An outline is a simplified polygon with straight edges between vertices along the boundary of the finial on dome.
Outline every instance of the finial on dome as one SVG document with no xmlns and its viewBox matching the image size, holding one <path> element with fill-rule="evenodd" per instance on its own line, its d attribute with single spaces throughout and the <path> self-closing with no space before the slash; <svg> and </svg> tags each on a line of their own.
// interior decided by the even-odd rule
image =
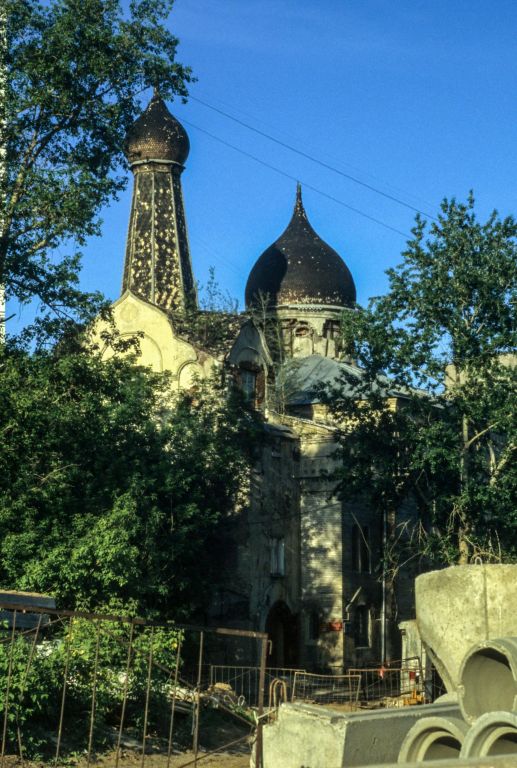
<svg viewBox="0 0 517 768">
<path fill-rule="evenodd" d="M 296 190 L 296 194 L 295 211 L 302 212 L 300 213 L 305 213 L 303 205 L 302 194 L 302 190 L 301 183 L 297 181 Z"/>
<path fill-rule="evenodd" d="M 301 183 L 297 181 L 296 192 L 296 197 L 294 210 L 293 217 L 301 217 L 307 220 L 307 215 L 303 204 L 302 195 L 302 190 Z"/>
</svg>

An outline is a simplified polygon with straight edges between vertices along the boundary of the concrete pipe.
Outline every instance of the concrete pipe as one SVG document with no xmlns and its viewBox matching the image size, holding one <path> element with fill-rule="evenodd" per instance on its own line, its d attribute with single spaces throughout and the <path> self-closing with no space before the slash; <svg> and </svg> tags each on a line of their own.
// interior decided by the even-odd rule
<svg viewBox="0 0 517 768">
<path fill-rule="evenodd" d="M 422 574 L 415 580 L 416 619 L 420 636 L 432 661 L 446 686 L 448 693 L 455 693 L 459 680 L 459 672 L 462 661 L 472 646 L 480 641 L 495 638 L 517 636 L 517 612 L 515 608 L 515 586 L 517 582 L 517 565 L 490 564 L 457 566 Z"/>
<path fill-rule="evenodd" d="M 402 743 L 397 763 L 420 762 L 458 758 L 469 726 L 461 719 L 452 717 L 434 716 L 421 719 L 410 729 Z"/>
<path fill-rule="evenodd" d="M 515 754 L 517 759 L 517 715 L 510 712 L 497 711 L 482 715 L 469 730 L 464 741 L 460 756 L 461 758 L 490 757 L 501 755 Z"/>
<path fill-rule="evenodd" d="M 468 723 L 473 723 L 481 716 L 492 711 L 517 711 L 517 637 L 506 637 L 501 639 L 485 640 L 475 645 L 466 655 L 460 668 L 458 691 L 458 701 L 463 716 Z"/>
</svg>

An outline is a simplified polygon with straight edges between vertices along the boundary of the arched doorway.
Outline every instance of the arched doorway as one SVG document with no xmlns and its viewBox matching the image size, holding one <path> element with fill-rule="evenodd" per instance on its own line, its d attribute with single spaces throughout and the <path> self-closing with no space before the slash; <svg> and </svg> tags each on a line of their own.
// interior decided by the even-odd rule
<svg viewBox="0 0 517 768">
<path fill-rule="evenodd" d="M 278 601 L 270 608 L 266 621 L 265 630 L 269 636 L 272 645 L 270 654 L 268 657 L 267 665 L 271 667 L 292 667 L 297 665 L 298 657 L 298 634 L 297 617 L 292 614 L 286 603 L 282 601 Z"/>
</svg>

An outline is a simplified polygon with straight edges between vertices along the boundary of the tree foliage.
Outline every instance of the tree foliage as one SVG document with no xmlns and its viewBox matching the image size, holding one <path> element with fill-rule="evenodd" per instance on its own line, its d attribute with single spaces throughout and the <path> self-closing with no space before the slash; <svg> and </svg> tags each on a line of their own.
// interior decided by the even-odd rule
<svg viewBox="0 0 517 768">
<path fill-rule="evenodd" d="M 165 99 L 175 94 L 185 97 L 192 72 L 176 61 L 177 39 L 164 25 L 174 0 L 131 0 L 125 14 L 118 0 L 5 0 L 6 38 L 1 65 L 7 69 L 7 84 L 0 124 L 0 145 L 6 147 L 5 173 L 0 174 L 2 213 L 0 220 L 0 285 L 4 285 L 8 296 L 25 303 L 36 297 L 56 311 L 85 307 L 85 297 L 78 288 L 79 250 L 89 236 L 100 234 L 99 212 L 125 185 L 123 145 L 127 130 L 140 109 L 139 96 L 149 85 L 158 84 Z"/>
<path fill-rule="evenodd" d="M 361 384 L 352 381 L 356 397 L 344 397 L 343 390 L 335 392 L 334 409 L 343 423 L 342 443 L 350 458 L 344 471 L 343 486 L 347 493 L 366 493 L 378 509 L 394 510 L 409 496 L 417 500 L 422 516 L 417 549 L 442 562 L 467 562 L 478 557 L 489 559 L 514 558 L 517 554 L 517 474 L 515 468 L 516 437 L 516 346 L 517 224 L 512 217 L 500 219 L 495 211 L 484 224 L 477 221 L 472 195 L 466 204 L 444 200 L 437 221 L 428 227 L 418 218 L 399 267 L 388 271 L 389 289 L 385 296 L 372 299 L 367 310 L 347 313 L 343 323 L 344 346 L 364 370 Z"/>
<path fill-rule="evenodd" d="M 170 379 L 134 365 L 134 361 L 114 357 L 107 361 L 73 340 L 31 353 L 15 345 L 0 350 L 0 580 L 4 587 L 55 594 L 61 605 L 92 608 L 116 601 L 144 614 L 179 617 L 204 606 L 207 584 L 212 578 L 209 552 L 217 535 L 218 523 L 236 507 L 250 455 L 253 425 L 250 413 L 242 408 L 237 393 L 228 393 L 216 382 L 199 382 L 194 391 L 172 394 Z"/>
</svg>

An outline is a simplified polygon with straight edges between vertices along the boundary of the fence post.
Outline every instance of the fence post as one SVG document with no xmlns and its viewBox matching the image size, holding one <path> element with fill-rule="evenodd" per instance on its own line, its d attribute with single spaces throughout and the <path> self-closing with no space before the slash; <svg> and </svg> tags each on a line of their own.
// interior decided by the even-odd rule
<svg viewBox="0 0 517 768">
<path fill-rule="evenodd" d="M 265 693 L 265 675 L 268 644 L 268 637 L 262 639 L 261 644 L 260 670 L 259 679 L 258 714 L 257 730 L 256 749 L 256 768 L 263 768 L 263 741 L 262 737 L 264 701 Z"/>
<path fill-rule="evenodd" d="M 204 632 L 200 631 L 200 640 L 199 653 L 198 668 L 196 692 L 196 696 L 194 722 L 193 745 L 194 757 L 194 765 L 197 766 L 198 756 L 198 743 L 199 731 L 200 709 L 200 695 L 202 672 L 204 637 Z"/>
</svg>

